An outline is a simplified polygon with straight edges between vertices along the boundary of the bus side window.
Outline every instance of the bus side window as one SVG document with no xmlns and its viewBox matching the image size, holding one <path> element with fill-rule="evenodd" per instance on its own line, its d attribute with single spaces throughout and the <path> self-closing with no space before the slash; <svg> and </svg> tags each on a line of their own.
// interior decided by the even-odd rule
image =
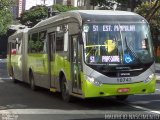
<svg viewBox="0 0 160 120">
<path fill-rule="evenodd" d="M 46 34 L 47 31 L 43 31 L 39 33 L 39 42 L 40 42 L 42 46 L 40 48 L 40 52 L 46 53 L 47 51 L 47 46 L 46 48 L 47 43 Z"/>
<path fill-rule="evenodd" d="M 30 53 L 35 53 L 39 52 L 42 45 L 41 44 L 38 39 L 38 33 L 33 33 L 30 38 L 29 41 L 28 45 L 29 43 L 28 47 L 29 46 Z"/>
<path fill-rule="evenodd" d="M 28 53 L 31 53 L 31 47 L 32 49 L 31 43 L 32 43 L 31 39 L 31 35 L 28 35 Z"/>
<path fill-rule="evenodd" d="M 15 42 L 11 44 L 11 54 L 14 55 L 16 54 L 16 43 Z"/>
<path fill-rule="evenodd" d="M 59 51 L 64 51 L 64 34 L 62 33 L 58 33 L 56 37 L 56 51 L 61 52 Z"/>
<path fill-rule="evenodd" d="M 18 52 L 17 51 L 16 49 L 11 49 L 11 54 L 14 55 Z"/>
<path fill-rule="evenodd" d="M 21 54 L 22 52 L 22 39 L 21 38 L 17 38 L 16 43 L 16 52 L 17 54 Z"/>
</svg>

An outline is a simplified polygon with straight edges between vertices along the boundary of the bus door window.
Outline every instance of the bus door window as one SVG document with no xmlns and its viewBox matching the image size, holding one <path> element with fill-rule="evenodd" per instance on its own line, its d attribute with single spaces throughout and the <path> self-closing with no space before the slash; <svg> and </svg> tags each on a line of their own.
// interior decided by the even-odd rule
<svg viewBox="0 0 160 120">
<path fill-rule="evenodd" d="M 15 55 L 17 50 L 16 49 L 16 45 L 17 44 L 13 43 L 11 45 L 11 54 L 14 55 Z"/>
<path fill-rule="evenodd" d="M 71 74 L 72 72 L 72 80 L 73 92 L 80 93 L 81 93 L 81 81 L 80 74 L 81 70 L 80 72 L 81 66 L 81 56 L 80 47 L 78 39 L 78 35 L 74 35 L 76 36 L 72 36 L 71 47 L 71 51 L 72 55 L 71 53 L 72 58 L 70 59 L 72 59 L 72 63 L 71 64 L 73 65 L 71 65 L 72 67 Z"/>
<path fill-rule="evenodd" d="M 17 60 L 18 64 L 17 62 L 19 68 L 21 69 L 22 65 L 22 38 L 16 38 L 16 54 L 20 56 L 18 56 L 18 62 Z"/>
<path fill-rule="evenodd" d="M 55 37 L 56 35 L 54 31 L 53 33 L 49 33 L 48 35 L 49 41 L 48 46 L 49 44 L 48 48 L 49 47 L 48 51 L 49 49 L 49 56 L 48 54 L 49 58 L 49 71 L 50 85 L 51 87 L 55 87 L 55 78 L 53 73 L 54 73 L 55 68 L 54 64 L 55 60 L 55 48 L 56 50 L 55 43 L 56 45 L 55 41 L 56 43 Z"/>
<path fill-rule="evenodd" d="M 53 61 L 53 51 L 56 51 L 54 50 L 55 48 L 53 43 L 55 42 L 55 33 L 50 33 L 49 36 L 49 61 Z"/>
<path fill-rule="evenodd" d="M 56 37 L 56 52 L 59 52 L 64 51 L 64 34 L 62 33 L 58 33 Z"/>
<path fill-rule="evenodd" d="M 46 35 L 46 31 L 43 31 L 39 33 L 39 40 L 41 44 L 42 45 L 41 50 L 43 53 L 46 53 L 47 47 L 46 48 L 47 42 Z"/>
<path fill-rule="evenodd" d="M 16 38 L 16 50 L 17 54 L 21 54 L 22 52 L 22 39 L 20 38 Z"/>
<path fill-rule="evenodd" d="M 14 41 L 13 39 L 14 42 L 12 42 L 11 47 L 11 53 L 12 55 L 15 54 L 13 55 L 17 54 L 21 54 L 22 50 L 22 45 L 21 44 L 22 40 L 21 39 L 17 37 Z"/>
</svg>

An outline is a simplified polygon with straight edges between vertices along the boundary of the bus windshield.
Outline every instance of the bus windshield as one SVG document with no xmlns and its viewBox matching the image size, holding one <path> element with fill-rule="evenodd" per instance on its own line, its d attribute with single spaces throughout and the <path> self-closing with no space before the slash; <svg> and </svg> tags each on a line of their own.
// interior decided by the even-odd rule
<svg viewBox="0 0 160 120">
<path fill-rule="evenodd" d="M 152 61 L 153 61 L 153 51 L 150 32 L 148 24 L 144 22 L 140 23 L 128 23 L 125 22 L 117 24 L 95 23 L 90 23 L 84 24 L 83 29 L 84 34 L 85 38 L 84 44 L 85 62 L 88 64 L 104 64 L 108 63 L 119 64 L 127 64 L 148 63 Z"/>
</svg>

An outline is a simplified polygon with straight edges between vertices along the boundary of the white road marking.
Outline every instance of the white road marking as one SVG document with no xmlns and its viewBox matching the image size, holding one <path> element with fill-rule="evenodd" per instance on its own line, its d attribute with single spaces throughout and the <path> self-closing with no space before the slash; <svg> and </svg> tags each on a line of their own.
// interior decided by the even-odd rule
<svg viewBox="0 0 160 120">
<path fill-rule="evenodd" d="M 12 78 L 10 77 L 3 77 L 1 78 L 0 79 L 0 80 L 4 80 L 7 79 L 7 80 Z"/>
<path fill-rule="evenodd" d="M 8 61 L 5 59 L 0 59 L 0 63 L 6 63 Z"/>
<path fill-rule="evenodd" d="M 156 111 L 151 109 L 139 106 L 127 103 L 119 101 L 119 102 L 127 105 L 137 109 L 143 110 L 145 112 L 150 113 L 154 114 L 152 113 L 156 114 L 160 114 L 160 111 Z"/>
<path fill-rule="evenodd" d="M 143 110 L 147 112 L 158 114 L 160 114 L 160 111 L 157 111 L 143 107 L 135 105 L 131 105 L 132 107 Z"/>
<path fill-rule="evenodd" d="M 72 114 L 70 115 L 75 114 L 103 114 L 103 115 L 107 113 L 105 110 L 67 110 L 53 109 L 10 109 L 6 110 L 0 110 L 0 114 Z"/>
<path fill-rule="evenodd" d="M 6 77 L 8 78 L 0 78 L 0 83 L 3 83 L 5 79 L 6 80 L 10 80 L 10 77 Z"/>
</svg>

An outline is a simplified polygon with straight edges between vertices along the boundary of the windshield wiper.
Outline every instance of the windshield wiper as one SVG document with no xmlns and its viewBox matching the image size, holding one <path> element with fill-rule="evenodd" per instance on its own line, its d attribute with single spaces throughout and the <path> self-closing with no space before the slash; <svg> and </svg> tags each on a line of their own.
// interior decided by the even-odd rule
<svg viewBox="0 0 160 120">
<path fill-rule="evenodd" d="M 130 49 L 130 45 L 129 47 L 126 36 L 125 37 L 125 42 L 127 49 L 128 50 L 129 50 L 134 57 L 139 61 L 139 63 L 143 64 L 139 57 L 137 55 L 134 50 L 133 51 L 131 47 Z"/>
</svg>

